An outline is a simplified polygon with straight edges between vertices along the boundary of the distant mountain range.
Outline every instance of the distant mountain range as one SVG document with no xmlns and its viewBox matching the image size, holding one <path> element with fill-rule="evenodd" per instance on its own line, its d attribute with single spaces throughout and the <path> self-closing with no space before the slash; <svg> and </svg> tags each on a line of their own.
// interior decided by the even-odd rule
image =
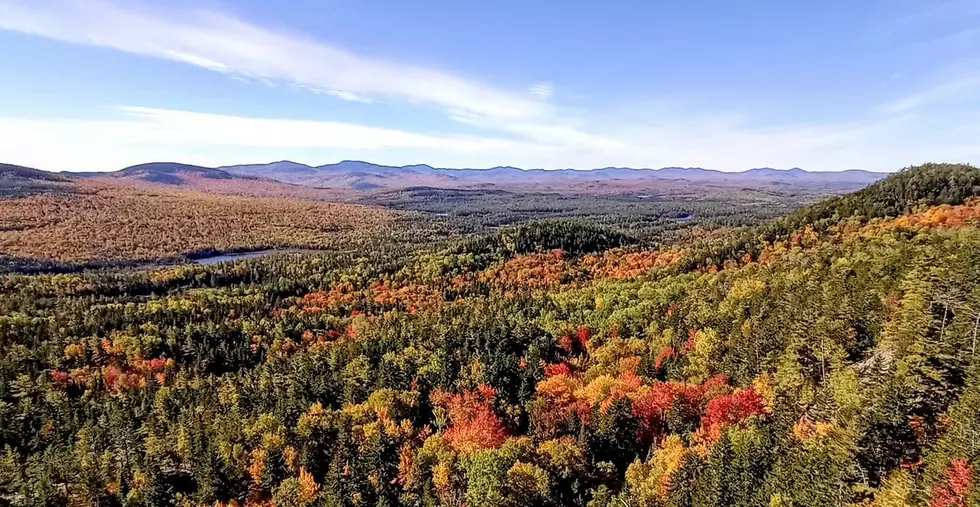
<svg viewBox="0 0 980 507">
<path fill-rule="evenodd" d="M 862 188 L 888 175 L 859 170 L 836 172 L 811 172 L 796 168 L 785 170 L 761 168 L 738 172 L 724 172 L 710 169 L 672 167 L 657 169 L 643 169 L 608 167 L 590 170 L 561 170 L 523 169 L 512 167 L 498 167 L 487 169 L 461 169 L 435 168 L 428 165 L 386 166 L 360 161 L 349 161 L 319 166 L 311 166 L 287 161 L 265 164 L 226 166 L 219 169 L 235 175 L 267 178 L 289 183 L 319 187 L 348 189 L 364 191 L 425 186 L 445 188 L 505 188 L 557 190 L 572 186 L 579 189 L 620 188 L 654 189 L 669 182 L 682 182 L 734 187 L 768 188 L 789 190 L 794 188 L 845 191 Z"/>
<path fill-rule="evenodd" d="M 637 193 L 655 195 L 685 195 L 709 187 L 717 189 L 792 192 L 844 193 L 865 187 L 888 174 L 857 170 L 834 172 L 811 172 L 796 168 L 786 170 L 760 168 L 737 172 L 724 172 L 710 169 L 672 167 L 657 169 L 640 169 L 611 167 L 588 170 L 525 170 L 513 167 L 498 167 L 487 169 L 459 169 L 435 168 L 428 165 L 388 166 L 359 161 L 349 161 L 319 166 L 310 166 L 288 161 L 264 164 L 242 165 L 213 168 L 169 162 L 159 162 L 136 165 L 114 172 L 69 172 L 53 173 L 17 166 L 0 164 L 0 185 L 12 190 L 42 189 L 78 178 L 108 179 L 125 182 L 169 186 L 222 193 L 252 193 L 249 189 L 261 188 L 260 195 L 294 195 L 298 192 L 316 192 L 319 199 L 324 192 L 352 197 L 361 194 L 424 187 L 447 189 L 469 189 L 596 194 Z"/>
<path fill-rule="evenodd" d="M 140 180 L 151 183 L 171 185 L 182 185 L 187 183 L 188 178 L 201 178 L 219 180 L 228 180 L 238 178 L 259 179 L 254 177 L 243 175 L 236 175 L 221 169 L 169 162 L 155 162 L 132 166 L 113 172 L 66 172 L 60 173 L 89 178 L 110 177 L 123 179 Z"/>
</svg>

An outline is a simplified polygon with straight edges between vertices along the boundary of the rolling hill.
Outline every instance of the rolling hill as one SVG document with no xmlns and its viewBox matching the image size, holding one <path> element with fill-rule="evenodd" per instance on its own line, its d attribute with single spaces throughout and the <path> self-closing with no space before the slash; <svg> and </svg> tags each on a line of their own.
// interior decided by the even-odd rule
<svg viewBox="0 0 980 507">
<path fill-rule="evenodd" d="M 93 180 L 138 187 L 160 187 L 193 191 L 232 196 L 278 198 L 320 201 L 338 201 L 349 200 L 349 192 L 336 189 L 324 189 L 245 174 L 236 174 L 222 169 L 170 162 L 156 162 L 131 166 L 115 172 L 89 172 L 68 174 Z"/>
<path fill-rule="evenodd" d="M 242 178 L 251 180 L 257 178 L 248 176 L 234 175 L 224 170 L 191 165 L 175 163 L 148 163 L 128 167 L 119 171 L 117 175 L 124 178 L 139 178 L 149 182 L 172 184 L 179 185 L 185 182 L 184 178 L 195 176 L 208 179 L 226 179 Z"/>
<path fill-rule="evenodd" d="M 345 249 L 357 246 L 389 232 L 402 214 L 384 208 L 350 204 L 315 202 L 308 200 L 231 196 L 177 189 L 134 186 L 95 179 L 78 181 L 71 193 L 34 195 L 0 201 L 0 256 L 65 263 L 171 260 L 206 252 L 228 252 L 278 248 Z"/>
<path fill-rule="evenodd" d="M 53 192 L 64 192 L 71 191 L 72 178 L 63 174 L 53 173 L 16 165 L 6 164 L 0 164 L 0 197 L 12 197 Z"/>
</svg>

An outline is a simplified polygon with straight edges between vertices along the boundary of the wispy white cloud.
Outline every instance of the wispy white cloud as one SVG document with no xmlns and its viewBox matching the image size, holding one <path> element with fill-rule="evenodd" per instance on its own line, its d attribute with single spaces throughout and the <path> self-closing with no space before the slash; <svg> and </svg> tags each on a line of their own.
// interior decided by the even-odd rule
<svg viewBox="0 0 980 507">
<path fill-rule="evenodd" d="M 112 120 L 36 119 L 0 118 L 0 150 L 6 161 L 48 169 L 111 170 L 151 160 L 174 160 L 205 165 L 221 165 L 298 157 L 297 153 L 306 154 L 301 162 L 324 163 L 346 158 L 358 158 L 392 164 L 420 162 L 451 167 L 486 167 L 509 164 L 530 168 L 587 168 L 611 166 L 654 167 L 680 165 L 732 170 L 766 166 L 837 170 L 851 168 L 888 170 L 930 160 L 980 161 L 980 146 L 975 141 L 980 122 L 964 117 L 951 129 L 941 121 L 923 122 L 906 116 L 884 121 L 821 126 L 791 125 L 756 127 L 730 116 L 691 116 L 683 120 L 658 120 L 642 126 L 608 127 L 610 144 L 569 143 L 569 133 L 557 132 L 552 139 L 516 139 L 486 136 L 416 133 L 347 123 L 233 116 L 142 107 L 124 107 Z"/>
<path fill-rule="evenodd" d="M 255 118 L 132 106 L 125 106 L 120 109 L 127 115 L 127 119 L 111 122 L 101 122 L 102 126 L 129 132 L 114 132 L 130 141 L 164 145 L 262 146 L 271 147 L 298 147 L 376 149 L 407 147 L 457 151 L 499 150 L 518 147 L 520 142 L 484 137 L 453 135 L 428 135 L 341 122 Z"/>
<path fill-rule="evenodd" d="M 266 29 L 214 11 L 198 10 L 181 12 L 179 18 L 168 12 L 150 11 L 147 7 L 135 8 L 102 0 L 0 0 L 0 28 L 46 37 L 72 43 L 110 48 L 131 53 L 177 61 L 232 75 L 281 81 L 321 90 L 335 90 L 338 97 L 348 101 L 352 97 L 391 97 L 501 119 L 526 119 L 547 117 L 550 113 L 548 106 L 532 99 L 442 71 L 357 55 L 336 47 L 305 37 Z"/>
<path fill-rule="evenodd" d="M 212 165 L 294 157 L 295 151 L 309 153 L 314 164 L 355 156 L 385 163 L 429 162 L 436 165 L 477 167 L 507 164 L 525 167 L 698 166 L 729 170 L 761 166 L 831 169 L 862 168 L 885 170 L 931 160 L 979 161 L 980 145 L 975 141 L 980 122 L 980 73 L 961 69 L 928 85 L 834 123 L 811 124 L 806 122 L 757 124 L 749 113 L 713 112 L 707 115 L 694 105 L 648 106 L 628 104 L 629 114 L 607 119 L 595 111 L 575 115 L 560 109 L 550 83 L 540 83 L 523 90 L 510 91 L 445 71 L 357 55 L 326 43 L 280 31 L 269 30 L 213 11 L 157 12 L 105 0 L 0 0 L 0 28 L 81 44 L 185 63 L 247 81 L 287 84 L 352 102 L 403 102 L 438 108 L 448 117 L 486 134 L 470 135 L 375 127 L 344 122 L 259 118 L 142 107 L 125 107 L 111 119 L 97 120 L 0 118 L 0 152 L 6 160 L 53 169 L 109 170 L 148 160 L 175 160 Z M 961 115 L 933 117 L 923 114 L 934 106 L 960 105 Z"/>
<path fill-rule="evenodd" d="M 315 93 L 329 95 L 342 100 L 353 102 L 371 103 L 374 102 L 372 98 L 365 97 L 349 91 L 343 90 L 322 90 L 311 88 L 307 88 Z"/>
<path fill-rule="evenodd" d="M 925 89 L 916 91 L 907 95 L 885 103 L 878 109 L 887 114 L 904 114 L 931 106 L 938 106 L 962 103 L 962 102 L 980 99 L 980 73 L 970 75 L 965 75 L 946 81 L 939 82 Z"/>
<path fill-rule="evenodd" d="M 235 77 L 270 82 L 284 82 L 347 101 L 370 103 L 378 98 L 439 107 L 451 118 L 487 129 L 539 140 L 606 145 L 609 140 L 578 128 L 576 120 L 560 115 L 546 99 L 552 94 L 552 84 L 537 84 L 530 87 L 531 97 L 525 92 L 512 92 L 443 71 L 357 55 L 325 43 L 289 33 L 269 30 L 217 12 L 199 10 L 181 13 L 179 19 L 167 12 L 153 12 L 103 0 L 0 0 L 0 28 L 46 37 L 71 43 L 105 47 L 136 54 L 182 62 Z"/>
<path fill-rule="evenodd" d="M 975 58 L 948 63 L 935 71 L 914 77 L 920 83 L 917 88 L 908 89 L 904 94 L 890 99 L 877 106 L 876 112 L 885 115 L 903 115 L 922 112 L 937 114 L 950 107 L 960 110 L 973 110 L 980 109 L 980 60 Z"/>
<path fill-rule="evenodd" d="M 338 122 L 241 117 L 186 111 L 128 106 L 120 108 L 122 116 L 113 120 L 35 119 L 0 119 L 0 149 L 6 159 L 20 161 L 47 168 L 69 168 L 75 170 L 112 170 L 142 160 L 172 160 L 183 152 L 206 151 L 210 149 L 225 156 L 236 148 L 251 147 L 285 152 L 291 149 L 347 150 L 376 151 L 406 149 L 418 149 L 457 154 L 532 151 L 537 147 L 520 141 L 499 138 L 462 135 L 430 135 Z M 214 160 L 218 164 L 228 162 Z"/>
</svg>

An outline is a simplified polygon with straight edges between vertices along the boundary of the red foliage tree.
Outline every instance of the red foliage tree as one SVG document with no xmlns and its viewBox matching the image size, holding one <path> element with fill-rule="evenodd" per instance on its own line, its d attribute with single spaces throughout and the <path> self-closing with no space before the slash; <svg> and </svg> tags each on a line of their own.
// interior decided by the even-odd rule
<svg viewBox="0 0 980 507">
<path fill-rule="evenodd" d="M 695 348 L 696 344 L 697 330 L 691 329 L 688 333 L 688 340 L 682 345 L 681 349 L 681 353 L 685 354 L 689 352 Z"/>
<path fill-rule="evenodd" d="M 577 330 L 576 334 L 578 349 L 581 353 L 587 351 L 588 342 L 591 338 L 591 332 L 588 326 L 582 325 Z"/>
<path fill-rule="evenodd" d="M 966 507 L 972 481 L 972 469 L 965 458 L 957 458 L 952 461 L 950 465 L 945 471 L 943 481 L 933 487 L 931 500 L 929 504 L 930 507 Z"/>
<path fill-rule="evenodd" d="M 491 386 L 481 385 L 475 392 L 469 391 L 455 395 L 438 390 L 431 395 L 433 403 L 446 409 L 452 424 L 443 435 L 457 451 L 467 453 L 482 449 L 499 447 L 507 439 L 507 433 L 501 421 L 493 411 L 492 404 L 496 392 Z"/>
<path fill-rule="evenodd" d="M 740 424 L 750 417 L 764 415 L 766 411 L 766 406 L 763 398 L 752 387 L 726 395 L 717 397 L 708 401 L 705 414 L 702 420 L 701 431 L 705 433 L 710 441 L 716 441 L 725 427 Z"/>
<path fill-rule="evenodd" d="M 676 357 L 676 350 L 672 347 L 666 347 L 660 351 L 655 359 L 654 367 L 658 369 L 662 368 L 663 364 L 666 359 Z"/>
<path fill-rule="evenodd" d="M 647 389 L 642 390 L 633 397 L 633 413 L 639 419 L 640 425 L 638 437 L 643 443 L 651 443 L 658 442 L 668 434 L 667 415 L 669 411 L 676 409 L 685 417 L 696 418 L 701 414 L 704 408 L 705 400 L 712 396 L 716 396 L 720 390 L 727 387 L 727 378 L 723 376 L 714 377 L 703 384 L 699 385 L 674 382 L 655 382 Z"/>
<path fill-rule="evenodd" d="M 559 339 L 558 344 L 558 348 L 566 352 L 571 353 L 573 352 L 573 346 L 572 337 L 568 334 L 563 334 Z"/>
<path fill-rule="evenodd" d="M 68 384 L 70 380 L 70 374 L 66 372 L 60 371 L 52 371 L 50 374 L 53 380 L 59 385 L 64 386 Z"/>
<path fill-rule="evenodd" d="M 558 364 L 544 364 L 544 370 L 546 377 L 565 376 L 571 376 L 571 371 L 570 367 L 567 362 L 563 362 Z"/>
<path fill-rule="evenodd" d="M 675 383 L 656 383 L 633 399 L 633 413 L 639 419 L 640 425 L 638 435 L 641 442 L 648 443 L 659 441 L 667 431 L 666 415 L 678 399 L 680 394 L 680 390 Z"/>
</svg>

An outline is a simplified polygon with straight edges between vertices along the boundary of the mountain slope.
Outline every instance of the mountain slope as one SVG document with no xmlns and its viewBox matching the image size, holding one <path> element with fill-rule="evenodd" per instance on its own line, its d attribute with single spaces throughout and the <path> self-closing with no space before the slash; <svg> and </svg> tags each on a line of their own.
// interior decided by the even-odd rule
<svg viewBox="0 0 980 507">
<path fill-rule="evenodd" d="M 710 238 L 692 245 L 691 254 L 685 261 L 687 268 L 723 265 L 727 261 L 736 261 L 747 256 L 755 259 L 759 254 L 762 244 L 785 239 L 795 232 L 810 228 L 820 231 L 839 225 L 849 219 L 865 222 L 876 219 L 900 216 L 921 207 L 941 205 L 961 205 L 980 197 L 980 169 L 964 164 L 926 164 L 919 166 L 906 168 L 874 184 L 856 192 L 827 199 L 796 211 L 785 217 L 742 230 L 722 238 Z"/>
<path fill-rule="evenodd" d="M 112 174 L 116 177 L 142 180 L 147 182 L 174 185 L 183 185 L 188 177 L 197 177 L 211 179 L 222 179 L 227 180 L 236 178 L 255 179 L 249 176 L 235 175 L 224 170 L 184 164 L 163 162 L 161 163 L 147 163 L 128 167 Z"/>
<path fill-rule="evenodd" d="M 220 168 L 232 173 L 243 175 L 260 176 L 264 173 L 269 174 L 291 174 L 295 175 L 312 174 L 316 173 L 317 169 L 307 165 L 289 161 L 279 161 L 267 164 L 227 166 Z"/>
<path fill-rule="evenodd" d="M 90 180 L 133 186 L 153 186 L 223 195 L 250 197 L 269 197 L 321 201 L 337 201 L 346 200 L 346 193 L 290 183 L 253 175 L 233 173 L 222 169 L 170 162 L 157 162 L 131 166 L 115 172 L 75 173 Z M 279 167 L 286 171 L 290 170 L 290 163 L 283 163 Z"/>
<path fill-rule="evenodd" d="M 0 164 L 0 196 L 9 197 L 54 192 L 64 192 L 71 191 L 71 178 L 64 175 L 16 165 L 6 164 Z"/>
<path fill-rule="evenodd" d="M 835 217 L 862 216 L 872 218 L 901 215 L 913 211 L 916 207 L 946 204 L 951 205 L 963 204 L 966 200 L 980 195 L 980 170 L 972 166 L 960 164 L 926 164 L 921 166 L 906 168 L 891 176 L 855 193 L 833 198 L 800 211 L 795 215 L 805 217 L 809 222 Z"/>
</svg>

